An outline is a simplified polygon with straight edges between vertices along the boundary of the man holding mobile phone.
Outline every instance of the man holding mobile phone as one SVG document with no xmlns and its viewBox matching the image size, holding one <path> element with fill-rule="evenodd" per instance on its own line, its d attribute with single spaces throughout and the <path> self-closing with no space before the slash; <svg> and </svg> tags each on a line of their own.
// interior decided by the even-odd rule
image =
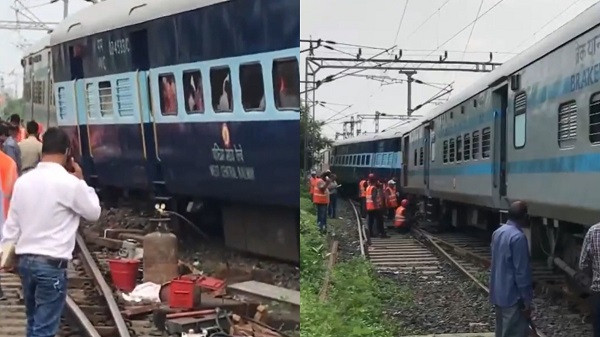
<svg viewBox="0 0 600 337">
<path fill-rule="evenodd" d="M 75 246 L 77 231 L 81 217 L 93 222 L 99 218 L 101 210 L 98 197 L 94 189 L 88 186 L 83 179 L 83 171 L 70 155 L 70 143 L 68 135 L 60 128 L 50 128 L 45 132 L 41 161 L 36 167 L 18 179 L 15 184 L 7 219 L 2 230 L 2 245 L 14 244 L 14 251 L 18 258 L 18 271 L 21 278 L 27 317 L 27 336 L 54 336 L 59 328 L 60 318 L 66 300 L 67 280 L 66 269 Z"/>
</svg>

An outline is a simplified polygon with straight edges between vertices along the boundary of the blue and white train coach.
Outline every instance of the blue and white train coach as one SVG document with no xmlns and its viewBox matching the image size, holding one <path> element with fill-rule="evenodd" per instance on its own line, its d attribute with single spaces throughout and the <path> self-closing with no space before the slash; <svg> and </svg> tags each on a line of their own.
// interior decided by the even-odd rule
<svg viewBox="0 0 600 337">
<path fill-rule="evenodd" d="M 226 243 L 235 248 L 289 260 L 298 260 L 298 228 L 299 188 L 295 182 L 298 168 L 299 128 L 299 1 L 259 0 L 138 0 L 128 1 L 108 0 L 86 8 L 60 23 L 51 35 L 52 66 L 58 125 L 69 132 L 89 178 L 104 186 L 151 191 L 158 197 L 176 201 L 190 209 L 198 209 L 199 203 L 222 213 Z"/>
<path fill-rule="evenodd" d="M 401 184 L 406 192 L 426 198 L 429 204 L 440 206 L 446 222 L 456 226 L 466 225 L 491 230 L 499 224 L 501 216 L 512 201 L 521 200 L 528 202 L 532 225 L 524 231 L 529 236 L 533 254 L 560 258 L 572 267 L 576 266 L 583 234 L 590 225 L 600 222 L 600 38 L 600 4 L 595 4 L 547 37 L 490 73 L 483 76 L 467 89 L 432 111 L 418 124 L 397 137 L 404 157 Z M 345 171 L 349 161 L 342 158 L 332 170 Z M 342 154 L 346 143 L 340 142 L 334 145 L 334 155 Z M 378 151 L 372 147 L 367 149 L 371 156 Z M 369 144 L 372 140 L 362 139 L 359 144 Z M 384 173 L 391 177 L 395 171 L 389 170 Z M 376 170 L 372 164 L 367 171 Z"/>
</svg>

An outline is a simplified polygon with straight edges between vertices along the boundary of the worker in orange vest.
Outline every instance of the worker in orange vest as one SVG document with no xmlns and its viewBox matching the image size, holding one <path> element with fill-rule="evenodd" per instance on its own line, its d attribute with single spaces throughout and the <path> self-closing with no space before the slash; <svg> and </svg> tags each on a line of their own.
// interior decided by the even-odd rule
<svg viewBox="0 0 600 337">
<path fill-rule="evenodd" d="M 366 190 L 366 207 L 368 215 L 368 228 L 370 237 L 374 236 L 373 225 L 377 226 L 378 235 L 382 238 L 387 238 L 383 224 L 383 211 L 385 208 L 384 193 L 382 188 L 383 184 L 377 181 L 374 174 L 369 174 L 368 178 L 369 180 L 369 185 Z"/>
<path fill-rule="evenodd" d="M 310 174 L 311 174 L 309 178 L 308 184 L 309 186 L 309 192 L 311 200 L 313 199 L 313 195 L 314 187 L 318 180 L 318 178 L 316 175 L 316 171 L 314 170 L 312 170 Z"/>
<path fill-rule="evenodd" d="M 359 190 L 360 208 L 360 213 L 362 218 L 366 218 L 366 190 L 368 186 L 368 182 L 367 178 L 360 180 L 358 190 Z"/>
<path fill-rule="evenodd" d="M 18 128 L 18 131 L 16 135 L 15 139 L 17 143 L 26 138 L 26 132 L 25 128 L 21 125 L 21 119 L 19 115 L 18 114 L 14 114 L 12 115 L 11 115 L 9 120 L 11 124 L 12 124 Z"/>
<path fill-rule="evenodd" d="M 409 223 L 406 218 L 406 209 L 408 205 L 408 200 L 404 199 L 402 199 L 400 207 L 396 208 L 394 226 L 398 231 L 402 232 L 406 232 L 410 229 L 409 224 Z"/>
<path fill-rule="evenodd" d="M 388 219 L 391 220 L 394 218 L 394 212 L 398 206 L 397 198 L 396 193 L 395 181 L 391 180 L 387 182 L 387 187 L 385 191 L 386 204 L 388 211 Z"/>
<path fill-rule="evenodd" d="M 326 229 L 327 213 L 329 201 L 329 192 L 328 187 L 331 182 L 330 176 L 331 172 L 327 171 L 318 178 L 313 190 L 313 202 L 317 207 L 317 222 L 319 230 L 323 233 L 325 233 Z"/>
</svg>

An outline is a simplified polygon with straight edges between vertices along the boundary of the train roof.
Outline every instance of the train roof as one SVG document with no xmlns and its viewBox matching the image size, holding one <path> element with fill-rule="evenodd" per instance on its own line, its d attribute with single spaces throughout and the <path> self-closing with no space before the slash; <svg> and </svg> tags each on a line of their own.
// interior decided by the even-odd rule
<svg viewBox="0 0 600 337">
<path fill-rule="evenodd" d="M 24 50 L 23 56 L 24 58 L 37 53 L 45 49 L 49 48 L 50 44 L 50 39 L 51 35 L 50 34 L 46 34 L 46 35 Z"/>
<path fill-rule="evenodd" d="M 382 140 L 401 137 L 404 134 L 411 130 L 415 127 L 421 124 L 425 120 L 424 118 L 420 118 L 398 126 L 387 131 L 379 133 L 373 133 L 365 134 L 355 137 L 341 140 L 334 142 L 333 146 L 345 145 L 350 144 L 373 141 Z"/>
<path fill-rule="evenodd" d="M 496 83 L 503 78 L 511 75 L 546 55 L 587 31 L 598 25 L 598 18 L 600 18 L 600 2 L 592 5 L 578 16 L 565 24 L 529 48 L 509 60 L 497 68 L 493 71 L 482 76 L 464 90 L 455 95 L 445 103 L 431 110 L 425 114 L 425 121 L 430 120 L 439 115 L 459 105 L 465 101 L 480 93 Z"/>
<path fill-rule="evenodd" d="M 133 25 L 155 19 L 208 6 L 219 3 L 225 2 L 230 0 L 125 0 L 107 0 L 87 7 L 68 17 L 54 28 L 50 42 L 52 46 L 65 42 L 102 32 Z"/>
</svg>

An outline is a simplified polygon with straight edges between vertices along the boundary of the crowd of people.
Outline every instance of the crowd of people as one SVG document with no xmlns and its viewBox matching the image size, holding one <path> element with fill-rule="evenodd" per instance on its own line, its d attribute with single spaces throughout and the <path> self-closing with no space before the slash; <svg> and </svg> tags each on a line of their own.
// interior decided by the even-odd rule
<svg viewBox="0 0 600 337">
<path fill-rule="evenodd" d="M 57 333 L 66 299 L 67 279 L 66 269 L 75 247 L 76 235 L 81 217 L 93 222 L 99 218 L 101 209 L 96 191 L 87 185 L 81 168 L 71 155 L 71 146 L 69 137 L 65 131 L 54 127 L 42 132 L 41 125 L 34 121 L 29 121 L 23 129 L 19 115 L 12 115 L 8 122 L 0 121 L 0 199 L 0 238 L 2 256 L 0 267 L 2 271 L 19 273 L 26 309 L 27 337 L 42 337 L 53 336 Z M 0 301 L 7 300 L 0 286 Z"/>
<path fill-rule="evenodd" d="M 367 218 L 369 237 L 378 236 L 382 238 L 388 238 L 384 224 L 384 217 L 394 221 L 394 227 L 400 232 L 408 232 L 412 220 L 409 210 L 409 204 L 408 199 L 401 199 L 401 191 L 396 188 L 396 177 L 387 181 L 379 179 L 372 173 L 359 182 L 358 190 L 361 203 L 360 212 L 362 218 Z M 317 222 L 319 230 L 324 233 L 326 232 L 328 217 L 336 218 L 338 188 L 342 187 L 337 182 L 335 174 L 328 170 L 317 176 L 317 172 L 313 170 L 309 178 L 308 185 L 311 198 L 317 209 Z"/>
</svg>

